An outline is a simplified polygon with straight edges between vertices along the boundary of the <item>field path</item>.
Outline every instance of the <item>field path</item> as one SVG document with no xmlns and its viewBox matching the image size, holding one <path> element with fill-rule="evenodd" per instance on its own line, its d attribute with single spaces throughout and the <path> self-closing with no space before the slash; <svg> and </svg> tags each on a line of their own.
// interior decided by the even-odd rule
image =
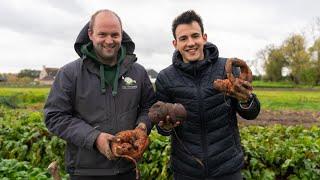
<svg viewBox="0 0 320 180">
<path fill-rule="evenodd" d="M 256 120 L 252 120 L 252 121 L 245 120 L 238 116 L 240 126 L 241 125 L 264 125 L 262 126 L 269 125 L 277 124 L 288 125 L 302 125 L 308 127 L 313 126 L 311 125 L 316 125 L 320 126 L 320 112 L 303 110 L 304 111 L 290 110 L 261 110 L 261 111 Z"/>
</svg>

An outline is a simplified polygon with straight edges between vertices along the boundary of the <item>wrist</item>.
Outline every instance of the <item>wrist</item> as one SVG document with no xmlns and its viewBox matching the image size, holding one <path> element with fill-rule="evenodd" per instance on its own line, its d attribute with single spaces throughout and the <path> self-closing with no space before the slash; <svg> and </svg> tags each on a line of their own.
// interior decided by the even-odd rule
<svg viewBox="0 0 320 180">
<path fill-rule="evenodd" d="M 145 123 L 139 123 L 136 128 L 137 129 L 139 129 L 145 132 L 147 132 L 147 127 Z"/>
<path fill-rule="evenodd" d="M 250 94 L 247 100 L 241 101 L 243 100 L 239 100 L 239 103 L 244 105 L 247 104 L 251 103 L 251 102 L 253 99 L 253 94 Z"/>
<path fill-rule="evenodd" d="M 172 126 L 168 125 L 162 125 L 160 126 L 158 125 L 160 129 L 166 132 L 171 132 L 173 128 Z"/>
<path fill-rule="evenodd" d="M 249 109 L 253 103 L 254 95 L 252 94 L 250 94 L 249 98 L 245 101 L 239 101 L 240 108 L 243 109 Z"/>
<path fill-rule="evenodd" d="M 160 127 L 159 125 L 159 128 L 163 131 L 167 133 L 170 133 L 172 130 L 172 128 L 168 128 Z"/>
</svg>

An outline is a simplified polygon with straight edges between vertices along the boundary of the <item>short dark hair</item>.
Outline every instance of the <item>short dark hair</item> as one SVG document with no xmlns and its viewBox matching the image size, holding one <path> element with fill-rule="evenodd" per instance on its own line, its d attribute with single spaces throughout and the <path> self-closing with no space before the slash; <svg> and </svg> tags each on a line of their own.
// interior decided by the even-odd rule
<svg viewBox="0 0 320 180">
<path fill-rule="evenodd" d="M 89 24 L 89 29 L 93 30 L 91 29 L 93 29 L 93 24 L 94 26 L 95 19 L 97 15 L 103 12 L 107 13 L 111 13 L 115 15 L 119 21 L 121 28 L 122 31 L 122 22 L 119 16 L 114 12 L 110 10 L 106 9 L 101 9 L 103 10 L 99 10 L 94 13 L 91 17 Z"/>
<path fill-rule="evenodd" d="M 172 24 L 172 32 L 175 39 L 176 39 L 176 37 L 175 32 L 178 25 L 183 24 L 190 24 L 194 21 L 196 21 L 199 25 L 201 29 L 201 33 L 203 34 L 204 32 L 203 23 L 201 17 L 193 10 L 189 10 L 184 12 L 175 18 Z"/>
</svg>

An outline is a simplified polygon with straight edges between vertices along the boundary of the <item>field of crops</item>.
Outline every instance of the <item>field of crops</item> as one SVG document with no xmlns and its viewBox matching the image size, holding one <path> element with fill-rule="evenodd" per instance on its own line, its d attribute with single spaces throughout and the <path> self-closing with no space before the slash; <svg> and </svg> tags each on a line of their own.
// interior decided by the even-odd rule
<svg viewBox="0 0 320 180">
<path fill-rule="evenodd" d="M 45 127 L 43 122 L 42 107 L 48 93 L 49 89 L 45 88 L 31 88 L 27 89 L 9 88 L 0 88 L 0 179 L 49 179 L 50 175 L 46 169 L 50 162 L 54 160 L 58 161 L 61 167 L 61 174 L 65 180 L 67 177 L 63 169 L 63 155 L 65 142 L 49 133 Z M 245 166 L 242 172 L 246 179 L 320 179 L 320 128 L 312 125 L 308 127 L 292 124 L 289 126 L 278 125 L 262 126 L 251 125 L 242 126 L 240 131 L 242 139 L 243 148 L 245 153 Z M 255 90 L 262 104 L 263 110 L 270 111 L 278 110 L 295 111 L 307 111 L 313 113 L 319 112 L 320 108 L 320 91 L 294 91 L 284 90 L 280 91 L 264 90 Z M 142 175 L 142 179 L 172 179 L 169 164 L 170 147 L 168 138 L 159 135 L 154 131 L 150 134 L 151 139 L 151 143 L 140 164 L 140 168 Z"/>
</svg>

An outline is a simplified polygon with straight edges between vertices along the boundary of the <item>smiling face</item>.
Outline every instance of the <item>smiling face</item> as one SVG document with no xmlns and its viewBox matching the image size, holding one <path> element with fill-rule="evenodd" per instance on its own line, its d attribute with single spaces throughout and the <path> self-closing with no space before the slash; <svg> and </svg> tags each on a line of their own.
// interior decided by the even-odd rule
<svg viewBox="0 0 320 180">
<path fill-rule="evenodd" d="M 109 65 L 113 65 L 116 63 L 117 59 L 117 55 L 121 45 L 122 37 L 122 30 L 121 25 L 119 20 L 114 14 L 107 12 L 100 12 L 95 18 L 95 20 L 91 30 L 90 28 L 88 32 L 89 37 L 93 44 L 97 57 L 104 63 Z"/>
<path fill-rule="evenodd" d="M 207 41 L 207 36 L 206 34 L 202 34 L 200 25 L 195 21 L 191 21 L 193 22 L 190 24 L 182 24 L 178 25 L 175 31 L 176 38 L 173 42 L 174 47 L 179 51 L 182 56 L 184 62 L 187 63 L 194 61 L 204 60 L 204 51 L 203 53 L 204 46 Z"/>
</svg>

